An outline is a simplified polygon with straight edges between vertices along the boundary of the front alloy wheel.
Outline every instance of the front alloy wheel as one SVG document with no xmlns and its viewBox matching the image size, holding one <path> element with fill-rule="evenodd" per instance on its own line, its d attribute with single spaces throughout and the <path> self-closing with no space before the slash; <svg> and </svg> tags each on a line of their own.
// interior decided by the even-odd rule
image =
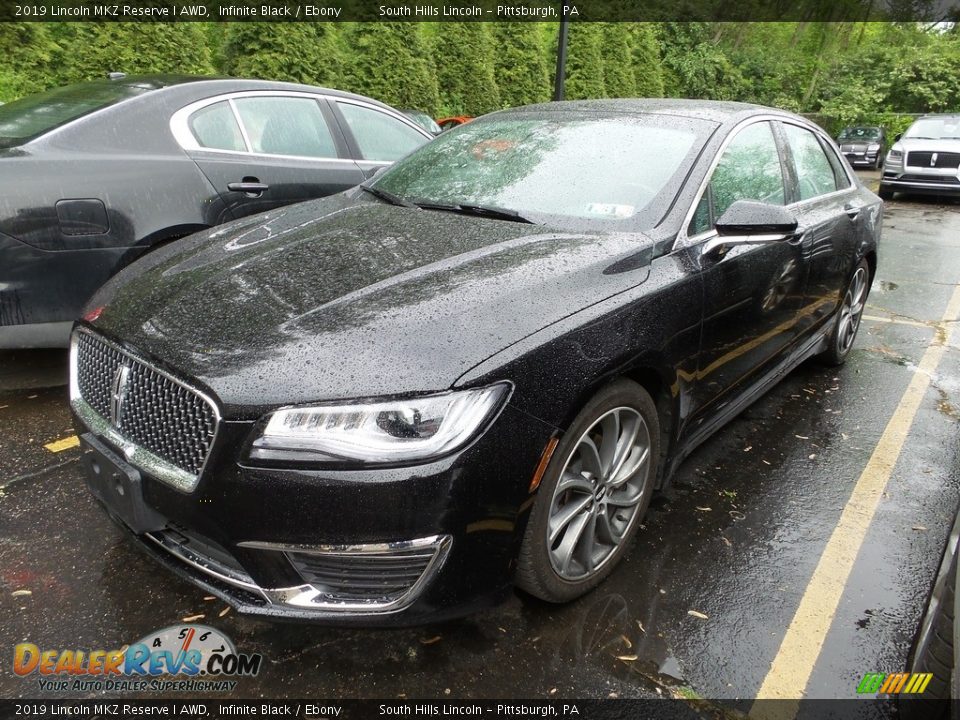
<svg viewBox="0 0 960 720">
<path fill-rule="evenodd" d="M 567 601 L 579 596 L 596 586 L 610 571 L 626 550 L 647 507 L 652 491 L 658 456 L 659 425 L 653 401 L 643 388 L 629 380 L 620 380 L 605 388 L 587 404 L 557 447 L 540 488 L 523 543 L 517 574 L 518 585 L 531 594 L 552 602 Z"/>
</svg>

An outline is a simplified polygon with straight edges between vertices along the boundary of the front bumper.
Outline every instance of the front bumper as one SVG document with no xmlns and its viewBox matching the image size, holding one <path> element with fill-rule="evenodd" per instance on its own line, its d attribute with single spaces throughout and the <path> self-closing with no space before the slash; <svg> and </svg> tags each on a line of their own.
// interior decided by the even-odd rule
<svg viewBox="0 0 960 720">
<path fill-rule="evenodd" d="M 949 170 L 933 173 L 920 168 L 915 168 L 908 166 L 904 169 L 886 169 L 881 179 L 881 189 L 889 190 L 897 192 L 910 192 L 920 194 L 945 195 L 960 195 L 960 173 L 956 170 Z"/>
<path fill-rule="evenodd" d="M 147 470 L 125 466 L 136 474 L 143 507 L 135 522 L 109 498 L 109 484 L 94 492 L 112 516 L 136 537 L 142 547 L 163 565 L 244 613 L 273 618 L 364 625 L 410 625 L 465 615 L 501 600 L 510 591 L 514 564 L 530 506 L 528 487 L 542 450 L 554 430 L 507 406 L 479 439 L 456 455 L 416 467 L 351 470 L 322 470 L 293 467 L 252 467 L 237 462 L 253 423 L 223 421 L 206 468 L 193 492 L 184 492 L 152 476 Z M 90 463 L 126 465 L 107 437 L 88 432 L 82 436 L 88 480 L 92 487 L 103 473 Z"/>
<path fill-rule="evenodd" d="M 862 153 L 850 152 L 844 152 L 843 154 L 852 166 L 872 166 L 876 165 L 880 151 L 871 152 L 867 151 Z"/>
</svg>

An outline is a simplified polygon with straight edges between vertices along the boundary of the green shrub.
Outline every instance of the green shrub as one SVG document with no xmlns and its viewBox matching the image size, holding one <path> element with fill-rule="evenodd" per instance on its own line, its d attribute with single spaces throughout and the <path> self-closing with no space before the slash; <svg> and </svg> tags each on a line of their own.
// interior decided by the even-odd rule
<svg viewBox="0 0 960 720">
<path fill-rule="evenodd" d="M 329 86 L 336 86 L 340 76 L 340 61 L 333 42 L 328 37 L 329 25 L 321 23 L 291 23 L 237 22 L 228 24 L 223 36 L 222 69 L 226 74 L 237 77 L 254 78 Z"/>
<path fill-rule="evenodd" d="M 633 35 L 629 26 L 623 23 L 602 23 L 598 26 L 603 37 L 602 48 L 604 86 L 605 96 L 617 98 L 634 97 L 637 93 L 637 85 L 633 67 Z"/>
<path fill-rule="evenodd" d="M 566 76 L 565 95 L 567 99 L 591 99 L 607 97 L 604 73 L 603 33 L 600 24 L 570 22 L 569 42 Z"/>
<path fill-rule="evenodd" d="M 552 94 L 552 80 L 546 54 L 542 24 L 530 22 L 505 22 L 492 25 L 492 32 L 495 49 L 495 77 L 502 105 L 507 108 L 548 101 Z"/>
<path fill-rule="evenodd" d="M 420 24 L 400 22 L 354 23 L 343 36 L 343 51 L 349 59 L 341 88 L 366 95 L 396 107 L 408 107 L 434 114 L 439 106 L 436 77 Z"/>
<path fill-rule="evenodd" d="M 446 22 L 435 33 L 433 52 L 440 95 L 440 114 L 456 114 L 479 115 L 501 108 L 501 99 L 494 72 L 493 51 L 487 23 L 477 22 Z"/>
</svg>

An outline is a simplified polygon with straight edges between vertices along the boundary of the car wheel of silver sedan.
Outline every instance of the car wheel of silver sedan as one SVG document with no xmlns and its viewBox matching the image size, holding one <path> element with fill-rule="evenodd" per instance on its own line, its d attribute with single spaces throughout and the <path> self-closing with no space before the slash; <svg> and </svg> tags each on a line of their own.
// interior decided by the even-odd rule
<svg viewBox="0 0 960 720">
<path fill-rule="evenodd" d="M 654 402 L 642 387 L 630 380 L 619 380 L 600 391 L 579 414 L 556 448 L 543 478 L 525 535 L 517 572 L 517 585 L 535 596 L 554 602 L 568 601 L 590 590 L 606 577 L 626 551 L 647 508 L 653 488 L 659 455 L 659 423 Z"/>
</svg>

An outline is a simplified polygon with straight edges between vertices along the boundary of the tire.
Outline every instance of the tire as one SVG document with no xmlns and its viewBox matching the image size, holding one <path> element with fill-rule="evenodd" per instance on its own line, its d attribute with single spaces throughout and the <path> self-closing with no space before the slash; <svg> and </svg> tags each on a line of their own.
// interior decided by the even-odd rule
<svg viewBox="0 0 960 720">
<path fill-rule="evenodd" d="M 869 266 L 863 258 L 854 269 L 837 312 L 833 328 L 828 339 L 829 347 L 817 357 L 828 366 L 840 366 L 845 362 L 852 348 L 859 327 L 869 290 L 871 280 Z"/>
<path fill-rule="evenodd" d="M 582 409 L 558 444 L 541 482 L 521 546 L 516 575 L 516 586 L 536 597 L 554 603 L 568 602 L 587 593 L 603 581 L 627 552 L 650 502 L 656 477 L 660 454 L 660 424 L 654 401 L 640 385 L 627 379 L 620 379 L 601 389 Z"/>
<path fill-rule="evenodd" d="M 921 623 L 921 628 L 927 627 L 928 631 L 925 636 L 917 639 L 924 644 L 914 648 L 910 671 L 914 673 L 931 673 L 932 677 L 921 695 L 915 697 L 907 695 L 900 698 L 899 706 L 901 715 L 906 720 L 933 720 L 950 718 L 950 702 L 930 703 L 931 700 L 947 701 L 951 699 L 952 681 L 954 666 L 954 643 L 953 630 L 954 624 L 957 557 L 954 553 L 941 592 L 935 586 L 933 596 L 939 595 L 934 608 L 933 598 L 928 602 L 927 613 Z"/>
<path fill-rule="evenodd" d="M 885 201 L 891 201 L 894 197 L 895 192 L 882 184 L 881 184 L 878 191 L 878 195 L 881 199 Z"/>
</svg>

